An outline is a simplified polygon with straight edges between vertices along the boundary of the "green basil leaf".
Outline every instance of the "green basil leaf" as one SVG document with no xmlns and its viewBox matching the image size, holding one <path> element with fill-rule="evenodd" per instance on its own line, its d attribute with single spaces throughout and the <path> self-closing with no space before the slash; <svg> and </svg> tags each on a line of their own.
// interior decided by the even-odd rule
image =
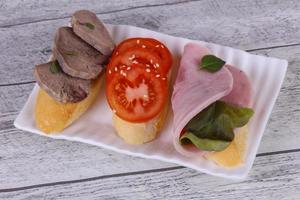
<svg viewBox="0 0 300 200">
<path fill-rule="evenodd" d="M 230 144 L 230 142 L 221 140 L 216 140 L 201 138 L 197 137 L 197 136 L 190 132 L 186 132 L 180 139 L 181 144 L 187 144 L 192 143 L 199 149 L 206 151 L 221 151 L 228 147 Z"/>
<path fill-rule="evenodd" d="M 210 72 L 215 72 L 219 70 L 224 66 L 226 62 L 219 58 L 213 55 L 206 55 L 202 58 L 201 62 L 200 69 L 204 69 Z"/>
<path fill-rule="evenodd" d="M 247 124 L 250 119 L 253 115 L 254 113 L 253 109 L 248 108 L 244 108 L 236 107 L 227 103 L 220 101 L 219 100 L 216 104 L 216 112 L 219 113 L 223 113 L 229 116 L 233 127 L 236 128 L 241 127 Z"/>
<path fill-rule="evenodd" d="M 242 126 L 246 125 L 254 113 L 252 109 L 248 108 L 241 108 L 233 106 L 227 103 L 221 101 L 217 101 L 209 106 L 199 113 L 188 122 L 184 129 L 185 131 L 193 134 L 193 136 L 203 139 L 208 139 L 204 141 L 207 142 L 212 141 L 216 141 L 231 142 L 234 138 L 234 128 L 242 127 Z M 215 151 L 213 147 L 210 151 Z M 218 150 L 224 150 L 219 147 Z M 200 145 L 196 146 L 200 149 Z M 206 146 L 206 150 L 210 150 Z M 226 149 L 225 145 L 222 146 Z M 183 136 L 179 139 L 181 140 Z M 196 143 L 192 141 L 193 144 Z M 188 137 L 191 138 L 192 136 Z"/>
<path fill-rule="evenodd" d="M 92 24 L 88 22 L 83 24 L 85 25 L 85 26 L 92 30 L 96 29 L 94 28 L 96 27 Z"/>
<path fill-rule="evenodd" d="M 50 72 L 54 74 L 59 73 L 61 70 L 60 66 L 57 60 L 55 61 L 53 61 L 48 64 L 50 65 L 49 68 Z"/>
</svg>

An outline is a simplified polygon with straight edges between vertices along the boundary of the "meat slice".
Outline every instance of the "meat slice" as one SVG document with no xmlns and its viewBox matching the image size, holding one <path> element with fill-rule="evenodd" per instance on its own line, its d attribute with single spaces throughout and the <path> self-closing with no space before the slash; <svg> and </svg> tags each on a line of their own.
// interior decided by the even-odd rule
<svg viewBox="0 0 300 200">
<path fill-rule="evenodd" d="M 114 43 L 104 24 L 97 18 L 96 14 L 90 11 L 86 10 L 79 10 L 74 13 L 72 17 L 71 22 L 73 29 L 76 35 L 77 35 L 89 44 L 98 50 L 103 54 L 109 56 L 112 52 L 114 48 Z"/>
<path fill-rule="evenodd" d="M 59 65 L 57 61 L 53 61 L 35 66 L 34 73 L 37 82 L 42 89 L 47 92 L 47 94 L 56 100 L 62 103 L 72 102 L 73 103 L 78 102 L 84 99 L 88 96 L 90 89 L 91 80 L 87 80 L 73 77 L 66 74 L 61 70 Z"/>
<path fill-rule="evenodd" d="M 80 78 L 85 79 L 93 79 L 97 77 L 103 69 L 102 64 L 106 59 L 106 57 L 85 42 L 75 34 L 70 27 L 62 27 L 57 30 L 55 37 L 53 49 L 53 54 L 57 59 L 64 72 L 71 76 Z"/>
<path fill-rule="evenodd" d="M 252 89 L 250 81 L 245 73 L 241 70 L 235 67 L 230 65 L 226 65 L 227 68 L 231 73 L 233 77 L 233 87 L 229 94 L 222 98 L 221 100 L 239 107 L 251 107 L 252 101 Z"/>
<path fill-rule="evenodd" d="M 208 106 L 231 92 L 233 85 L 233 78 L 229 70 L 225 67 L 218 71 L 219 72 L 212 73 L 199 69 L 199 65 L 204 55 L 211 54 L 210 49 L 191 43 L 185 46 L 175 83 L 172 98 L 172 106 L 174 114 L 173 129 L 174 132 L 173 141 L 175 148 L 181 153 L 186 156 L 202 155 L 200 151 L 193 146 L 183 146 L 179 143 L 179 139 L 181 132 L 188 122 L 201 111 Z"/>
</svg>

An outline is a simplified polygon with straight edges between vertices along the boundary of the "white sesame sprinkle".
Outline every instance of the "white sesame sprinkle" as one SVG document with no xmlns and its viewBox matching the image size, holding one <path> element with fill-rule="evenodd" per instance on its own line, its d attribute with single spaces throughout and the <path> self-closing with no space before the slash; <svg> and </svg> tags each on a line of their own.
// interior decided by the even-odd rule
<svg viewBox="0 0 300 200">
<path fill-rule="evenodd" d="M 128 75 L 124 72 L 123 71 L 123 76 L 127 77 L 126 76 Z"/>
<path fill-rule="evenodd" d="M 138 64 L 138 61 L 135 60 L 131 63 L 135 64 Z"/>
<path fill-rule="evenodd" d="M 154 63 L 154 68 L 159 68 L 160 65 L 157 63 L 155 65 Z"/>
<path fill-rule="evenodd" d="M 111 110 L 114 112 L 112 113 L 116 113 L 116 110 L 115 109 Z"/>
<path fill-rule="evenodd" d="M 142 48 L 146 48 L 146 46 L 144 45 L 142 45 Z"/>
<path fill-rule="evenodd" d="M 137 44 L 141 43 L 140 42 L 140 40 L 137 40 Z"/>
<path fill-rule="evenodd" d="M 150 58 L 150 63 L 153 64 L 153 60 L 151 59 Z"/>
<path fill-rule="evenodd" d="M 120 74 L 123 74 L 123 70 L 120 70 Z"/>
<path fill-rule="evenodd" d="M 146 64 L 146 67 L 150 67 L 150 65 L 148 64 Z"/>
<path fill-rule="evenodd" d="M 131 69 L 130 65 L 128 68 L 127 66 L 127 70 L 130 70 Z"/>
<path fill-rule="evenodd" d="M 165 76 L 164 78 L 163 76 L 162 80 L 166 80 Z"/>
<path fill-rule="evenodd" d="M 108 73 L 111 74 L 112 73 L 111 70 L 108 70 Z"/>
<path fill-rule="evenodd" d="M 165 46 L 161 45 L 160 44 L 161 48 L 165 48 L 163 47 Z"/>
<path fill-rule="evenodd" d="M 144 98 L 148 98 L 148 95 L 144 94 L 143 96 Z"/>
<path fill-rule="evenodd" d="M 160 74 L 157 74 L 156 77 L 159 78 L 160 76 Z"/>
<path fill-rule="evenodd" d="M 127 59 L 132 60 L 135 58 L 135 54 L 131 54 L 133 55 Z"/>
<path fill-rule="evenodd" d="M 161 46 L 159 45 L 154 46 L 157 47 L 157 48 Z"/>
<path fill-rule="evenodd" d="M 148 72 L 152 71 L 148 68 L 146 68 L 146 72 L 150 73 Z"/>
<path fill-rule="evenodd" d="M 116 66 L 114 69 L 117 73 L 118 69 Z"/>
</svg>

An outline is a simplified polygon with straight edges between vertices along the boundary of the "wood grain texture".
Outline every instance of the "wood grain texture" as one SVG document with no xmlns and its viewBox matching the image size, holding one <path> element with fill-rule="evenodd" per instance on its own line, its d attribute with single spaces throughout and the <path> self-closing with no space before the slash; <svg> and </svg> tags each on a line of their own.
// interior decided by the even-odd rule
<svg viewBox="0 0 300 200">
<path fill-rule="evenodd" d="M 97 13 L 112 13 L 129 10 L 133 9 L 138 8 L 163 5 L 170 5 L 183 3 L 188 2 L 194 0 L 163 0 L 165 1 L 157 0 L 132 0 L 128 1 L 116 0 L 105 1 L 93 0 L 87 0 L 89 1 L 81 0 L 72 1 L 68 0 L 42 0 L 44 1 L 37 0 L 23 1 L 1 0 L 0 5 L 0 27 L 8 27 L 26 23 L 32 23 L 40 21 L 61 18 L 66 18 L 71 16 L 73 12 L 79 9 L 85 9 L 90 10 Z"/>
<path fill-rule="evenodd" d="M 261 200 L 269 199 L 276 200 L 295 200 L 299 199 L 300 193 L 300 151 L 283 155 L 272 155 L 257 158 L 250 176 L 247 180 L 241 182 L 231 181 L 210 176 L 207 176 L 203 174 L 187 168 L 173 169 L 166 171 L 107 178 L 101 178 L 89 181 L 78 182 L 66 184 L 61 184 L 50 186 L 34 186 L 30 189 L 11 192 L 0 193 L 0 198 L 17 199 L 91 199 L 112 199 L 123 200 L 132 199 L 139 200 L 150 199 L 152 200 L 165 199 L 179 200 L 184 199 L 226 199 Z"/>
<path fill-rule="evenodd" d="M 0 138 L 0 199 L 201 199 L 300 199 L 300 156 L 299 150 L 300 110 L 299 98 L 300 90 L 300 45 L 300 2 L 296 0 L 281 1 L 277 0 L 230 0 L 226 1 L 220 0 L 132 0 L 128 1 L 64 0 L 28 0 L 24 1 L 14 0 L 0 0 Z M 266 48 L 252 53 L 287 59 L 289 64 L 286 78 L 259 149 L 260 157 L 258 157 L 248 179 L 242 182 L 234 182 L 206 175 L 195 171 L 159 161 L 136 158 L 120 154 L 82 143 L 50 139 L 14 129 L 12 122 L 24 104 L 33 86 L 32 70 L 34 65 L 47 60 L 50 54 L 55 29 L 68 23 L 69 17 L 76 9 L 92 9 L 107 23 L 135 25 L 173 35 L 212 42 L 243 49 L 253 49 Z M 13 192 L 3 192 L 9 188 L 23 189 Z M 281 45 L 290 47 L 268 48 Z"/>
<path fill-rule="evenodd" d="M 204 0 L 202 1 L 193 1 L 187 3 L 137 8 L 118 12 L 98 15 L 104 22 L 118 24 L 127 24 L 146 28 L 166 33 L 177 36 L 207 41 L 243 49 L 248 49 L 300 43 L 300 19 L 298 9 L 300 5 L 300 1 L 272 1 L 268 0 L 262 1 L 234 0 L 226 1 Z M 34 65 L 45 61 L 49 58 L 55 30 L 61 26 L 67 25 L 69 18 L 64 19 L 57 19 L 15 26 L 8 28 L 0 28 L 0 63 L 1 68 L 0 79 L 0 85 L 11 84 L 22 82 L 33 81 L 32 70 Z M 52 18 L 57 16 L 49 12 L 46 17 Z M 47 12 L 42 10 L 41 13 Z"/>
</svg>

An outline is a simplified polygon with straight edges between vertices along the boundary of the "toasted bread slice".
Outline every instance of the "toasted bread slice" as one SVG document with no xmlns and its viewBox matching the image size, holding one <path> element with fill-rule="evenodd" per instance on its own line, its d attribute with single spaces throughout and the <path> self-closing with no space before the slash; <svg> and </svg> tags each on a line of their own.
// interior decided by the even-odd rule
<svg viewBox="0 0 300 200">
<path fill-rule="evenodd" d="M 83 100 L 79 102 L 75 103 L 61 103 L 55 100 L 47 94 L 44 90 L 40 89 L 37 96 L 35 107 L 35 114 L 36 124 L 39 129 L 44 132 L 48 134 L 53 133 L 58 133 L 62 131 L 82 115 L 92 104 L 95 100 L 100 90 L 102 80 L 102 76 L 99 76 L 97 79 L 93 80 L 91 85 L 90 92 L 87 97 Z"/>
</svg>

